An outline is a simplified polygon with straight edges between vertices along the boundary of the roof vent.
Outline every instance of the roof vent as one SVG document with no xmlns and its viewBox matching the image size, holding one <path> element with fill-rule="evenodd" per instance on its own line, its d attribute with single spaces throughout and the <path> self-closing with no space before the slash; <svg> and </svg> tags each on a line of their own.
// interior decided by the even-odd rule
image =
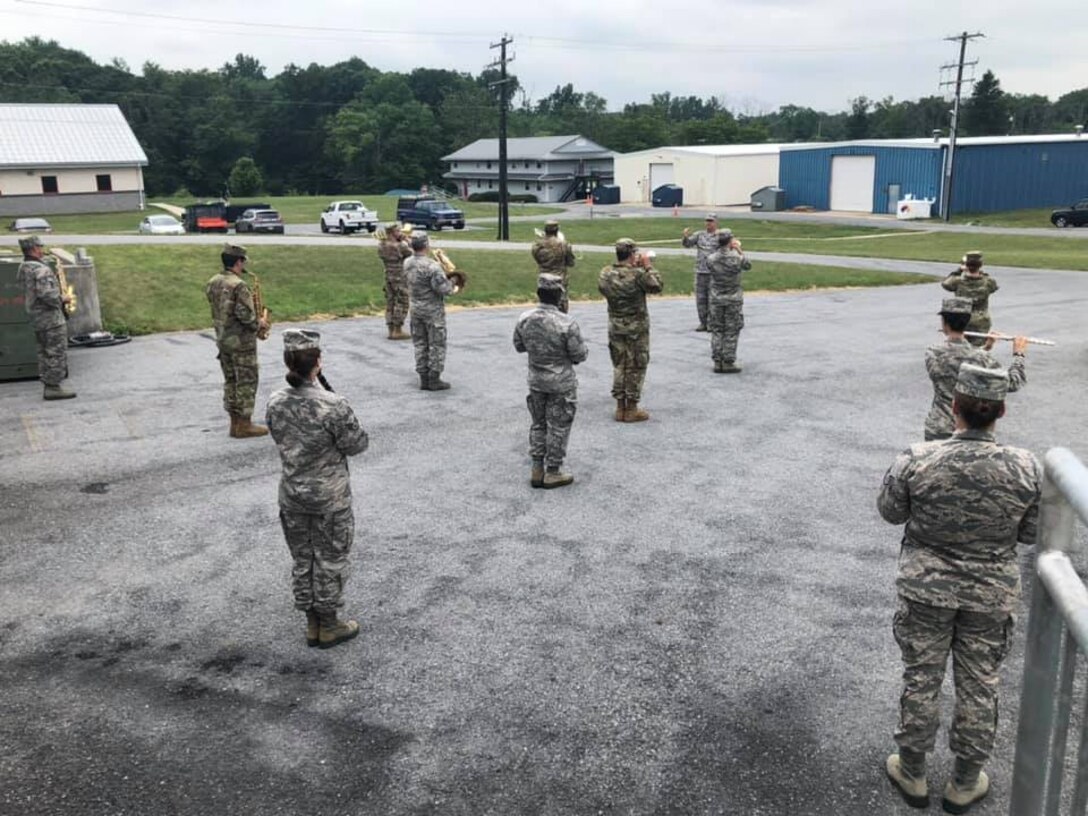
<svg viewBox="0 0 1088 816">
<path fill-rule="evenodd" d="M 1074 127 L 1075 133 L 1077 138 L 1080 138 L 1084 130 L 1084 125 L 1079 124 Z"/>
<path fill-rule="evenodd" d="M 939 143 L 941 135 L 941 130 L 936 128 L 932 130 L 933 142 L 935 143 Z"/>
</svg>

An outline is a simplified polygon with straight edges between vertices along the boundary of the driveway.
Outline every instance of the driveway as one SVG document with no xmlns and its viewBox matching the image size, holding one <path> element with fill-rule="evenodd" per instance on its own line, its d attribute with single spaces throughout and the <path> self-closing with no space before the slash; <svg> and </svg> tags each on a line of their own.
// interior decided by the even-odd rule
<svg viewBox="0 0 1088 816">
<path fill-rule="evenodd" d="M 909 814 L 882 775 L 898 705 L 899 661 L 890 629 L 899 530 L 878 519 L 874 500 L 885 468 L 908 443 L 919 440 L 930 394 L 921 356 L 936 334 L 941 289 L 935 285 L 748 297 L 739 377 L 716 376 L 688 299 L 653 299 L 653 348 L 644 401 L 653 418 L 640 426 L 613 423 L 603 304 L 573 304 L 590 348 L 568 457 L 575 485 L 554 492 L 529 489 L 524 359 L 510 345 L 517 307 L 450 313 L 447 393 L 417 391 L 410 344 L 387 342 L 381 317 L 322 323 L 328 375 L 371 433 L 371 449 L 353 461 L 357 535 L 346 609 L 363 624 L 360 638 L 332 651 L 307 650 L 289 592 L 289 560 L 277 521 L 278 456 L 270 440 L 229 440 L 213 344 L 206 332 L 161 335 L 70 355 L 75 401 L 45 404 L 39 382 L 0 383 L 0 560 L 5 584 L 0 623 L 0 810 L 7 816 L 55 814 L 813 814 Z M 1088 457 L 1083 428 L 1085 275 L 1000 269 L 994 325 L 1057 340 L 1056 349 L 1029 349 L 1027 388 L 1013 396 L 999 436 L 1038 453 L 1061 443 Z M 991 797 L 979 814 L 1007 813 L 1026 612 L 1005 670 Z M 260 406 L 282 382 L 278 327 L 261 350 Z M 951 764 L 943 734 L 932 766 L 934 787 L 942 786 Z M 1030 588 L 1030 550 L 1021 559 Z"/>
</svg>

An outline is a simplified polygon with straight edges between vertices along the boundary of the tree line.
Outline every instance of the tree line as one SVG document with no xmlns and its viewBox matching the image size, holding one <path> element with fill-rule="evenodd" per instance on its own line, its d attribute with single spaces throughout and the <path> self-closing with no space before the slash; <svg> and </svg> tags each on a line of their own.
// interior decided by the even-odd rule
<svg viewBox="0 0 1088 816">
<path fill-rule="evenodd" d="M 150 61 L 136 74 L 120 59 L 100 65 L 85 54 L 36 37 L 15 43 L 0 42 L 0 102 L 115 103 L 120 107 L 148 156 L 144 185 L 152 196 L 186 191 L 196 196 L 216 196 L 228 189 L 235 194 L 336 194 L 346 190 L 368 192 L 441 184 L 442 157 L 479 138 L 495 137 L 498 129 L 497 72 L 491 68 L 478 74 L 420 67 L 408 73 L 383 72 L 356 58 L 330 65 L 288 66 L 272 77 L 255 57 L 240 54 L 217 70 L 167 70 Z M 613 150 L 627 152 L 667 145 L 834 141 L 847 139 L 929 137 L 936 128 L 947 133 L 950 102 L 934 95 L 911 101 L 852 99 L 848 110 L 830 113 L 788 104 L 772 112 L 734 113 L 720 98 L 653 94 L 648 102 L 627 104 L 621 111 L 608 111 L 606 99 L 568 84 L 534 102 L 522 90 L 514 77 L 508 127 L 510 136 L 581 134 Z M 1034 134 L 1069 131 L 1088 120 L 1088 87 L 1051 101 L 1046 96 L 1004 93 L 994 73 L 987 71 L 974 86 L 962 109 L 960 135 Z"/>
</svg>

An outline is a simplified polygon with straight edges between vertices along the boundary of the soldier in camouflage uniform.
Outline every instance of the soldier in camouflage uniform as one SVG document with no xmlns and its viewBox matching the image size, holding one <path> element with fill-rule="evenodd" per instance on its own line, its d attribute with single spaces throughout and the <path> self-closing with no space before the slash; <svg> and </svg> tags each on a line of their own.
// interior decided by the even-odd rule
<svg viewBox="0 0 1088 816">
<path fill-rule="evenodd" d="M 36 337 L 39 375 L 44 387 L 43 400 L 73 399 L 77 394 L 62 387 L 61 383 L 67 376 L 67 324 L 64 308 L 71 298 L 62 292 L 57 272 L 42 261 L 44 248 L 39 236 L 33 235 L 18 240 L 25 260 L 18 269 L 18 280 L 25 291 L 25 308 Z"/>
<path fill-rule="evenodd" d="M 540 306 L 521 314 L 514 332 L 513 343 L 519 353 L 528 353 L 528 408 L 532 419 L 529 450 L 532 463 L 530 483 L 532 487 L 555 488 L 573 483 L 573 476 L 560 471 L 577 405 L 577 379 L 573 366 L 585 360 L 588 354 L 578 324 L 558 308 L 564 292 L 563 280 L 557 275 L 539 274 L 537 292 Z"/>
<path fill-rule="evenodd" d="M 411 339 L 411 335 L 403 331 L 402 327 L 409 310 L 409 288 L 403 267 L 404 261 L 413 254 L 403 234 L 399 223 L 393 223 L 386 226 L 386 238 L 380 241 L 378 248 L 378 254 L 383 263 L 385 275 L 386 321 L 388 329 L 388 339 L 395 340 Z"/>
<path fill-rule="evenodd" d="M 414 254 L 404 262 L 404 269 L 411 291 L 411 319 L 410 324 L 415 353 L 416 370 L 420 378 L 420 389 L 435 391 L 450 389 L 450 384 L 440 378 L 445 362 L 447 340 L 445 310 L 445 296 L 453 292 L 454 284 L 448 279 L 439 263 L 428 255 L 429 239 L 424 233 L 412 236 L 411 243 Z"/>
<path fill-rule="evenodd" d="M 1001 368 L 1001 364 L 988 353 L 994 341 L 989 339 L 985 348 L 975 348 L 962 336 L 971 317 L 972 307 L 970 300 L 963 298 L 944 298 L 940 314 L 942 321 L 941 329 L 947 340 L 932 345 L 926 350 L 925 361 L 927 372 L 932 382 L 934 394 L 931 408 L 925 420 L 924 437 L 927 441 L 950 438 L 954 430 L 952 410 L 953 393 L 961 364 L 966 362 L 991 368 Z M 1018 391 L 1026 382 L 1025 357 L 1027 341 L 1023 336 L 1013 340 L 1013 361 L 1008 369 L 1009 381 L 1008 392 Z"/>
<path fill-rule="evenodd" d="M 247 259 L 245 247 L 226 244 L 221 253 L 223 270 L 208 281 L 204 291 L 210 304 L 216 335 L 219 361 L 224 378 L 224 407 L 231 417 L 230 436 L 236 438 L 248 438 L 266 435 L 269 429 L 251 422 L 258 384 L 257 333 L 260 328 L 267 328 L 267 322 L 256 313 L 251 290 L 242 277 Z"/>
<path fill-rule="evenodd" d="M 956 296 L 972 300 L 972 315 L 966 331 L 988 333 L 991 327 L 991 319 L 988 306 L 990 295 L 998 290 L 998 283 L 982 269 L 982 252 L 973 251 L 966 254 L 962 265 L 942 282 L 942 287 Z M 986 341 L 982 338 L 970 338 L 971 344 L 977 346 L 984 345 Z"/>
<path fill-rule="evenodd" d="M 320 384 L 321 363 L 320 336 L 316 331 L 289 329 L 283 332 L 288 388 L 277 391 L 269 399 L 265 418 L 281 457 L 282 473 L 279 489 L 280 522 L 294 563 L 292 572 L 295 607 L 307 614 L 306 644 L 326 649 L 356 636 L 360 630 L 357 621 L 339 619 L 343 588 L 349 573 L 348 559 L 354 539 L 354 515 L 347 457 L 364 452 L 369 439 L 346 400 Z"/>
<path fill-rule="evenodd" d="M 893 627 L 904 665 L 899 722 L 894 736 L 900 751 L 887 759 L 886 772 L 910 806 L 925 807 L 929 802 L 925 768 L 926 754 L 933 750 L 939 723 L 939 695 L 950 650 L 952 655 L 956 696 L 949 741 L 955 760 L 954 776 L 944 789 L 944 810 L 961 814 L 986 795 L 990 782 L 981 768 L 991 755 L 997 721 L 999 668 L 1009 649 L 1013 618 L 1020 594 L 1020 571 L 1015 544 L 1034 543 L 1040 502 L 1041 468 L 1030 451 L 999 445 L 994 438 L 995 421 L 1004 415 L 1008 378 L 1006 372 L 964 362 L 959 369 L 953 406 L 957 430 L 950 440 L 914 444 L 897 458 L 885 476 L 878 500 L 879 513 L 891 524 L 906 524 L 900 552 L 897 581 L 898 605 Z"/>
<path fill-rule="evenodd" d="M 572 246 L 567 242 L 559 237 L 559 221 L 550 218 L 545 224 L 543 237 L 534 242 L 531 251 L 532 256 L 538 267 L 538 274 L 551 274 L 560 277 L 563 287 L 562 296 L 558 306 L 559 310 L 564 313 L 569 311 L 569 269 L 576 264 Z"/>
<path fill-rule="evenodd" d="M 609 320 L 608 327 L 609 349 L 613 367 L 612 395 L 617 401 L 614 419 L 621 422 L 640 422 L 649 419 L 649 414 L 638 406 L 649 360 L 650 342 L 650 323 L 645 295 L 661 292 L 663 287 L 660 275 L 653 267 L 649 256 L 639 253 L 633 240 L 625 238 L 615 242 L 617 262 L 603 268 L 599 275 L 598 288 L 607 301 Z"/>
<path fill-rule="evenodd" d="M 708 326 L 711 333 L 711 352 L 715 373 L 739 373 L 742 369 L 736 362 L 736 353 L 740 330 L 744 327 L 743 307 L 743 290 L 741 286 L 741 274 L 751 268 L 751 264 L 742 251 L 741 244 L 728 229 L 717 231 L 718 249 L 707 258 L 709 286 L 709 301 Z"/>
<path fill-rule="evenodd" d="M 694 292 L 699 323 L 695 331 L 708 332 L 709 292 L 709 271 L 707 264 L 710 255 L 718 250 L 718 224 L 716 215 L 712 213 L 706 216 L 704 230 L 693 234 L 686 227 L 683 231 L 682 245 L 688 248 L 693 247 L 697 248 L 696 262 L 694 270 Z"/>
</svg>

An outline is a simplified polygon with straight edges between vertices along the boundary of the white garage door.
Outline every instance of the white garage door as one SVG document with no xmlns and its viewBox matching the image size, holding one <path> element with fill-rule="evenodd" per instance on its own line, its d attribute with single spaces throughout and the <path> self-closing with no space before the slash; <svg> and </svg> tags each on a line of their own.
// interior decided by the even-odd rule
<svg viewBox="0 0 1088 816">
<path fill-rule="evenodd" d="M 675 178 L 674 167 L 673 163 L 650 163 L 650 191 L 656 190 L 661 185 L 674 183 Z"/>
<path fill-rule="evenodd" d="M 830 192 L 830 210 L 839 211 L 872 212 L 875 177 L 875 156 L 833 156 L 832 160 Z"/>
</svg>

